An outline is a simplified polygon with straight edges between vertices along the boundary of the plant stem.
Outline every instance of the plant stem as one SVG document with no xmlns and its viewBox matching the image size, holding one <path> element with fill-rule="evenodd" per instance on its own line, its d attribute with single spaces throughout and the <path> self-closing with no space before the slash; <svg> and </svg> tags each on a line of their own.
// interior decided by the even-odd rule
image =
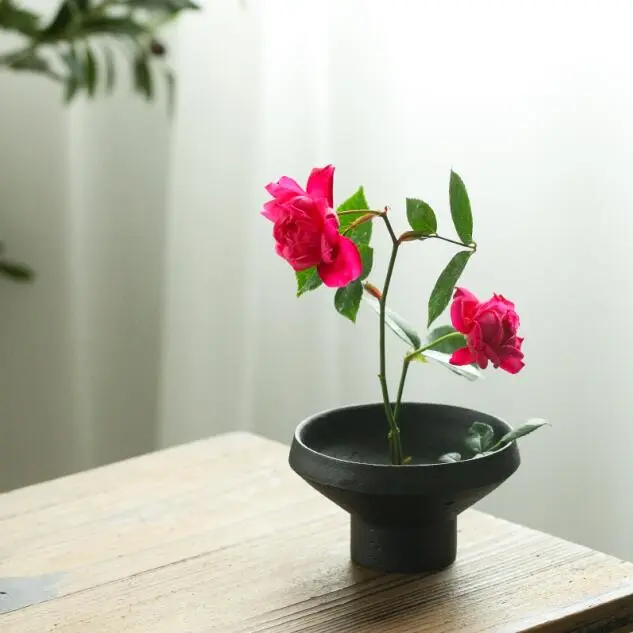
<svg viewBox="0 0 633 633">
<path fill-rule="evenodd" d="M 401 441 L 399 429 L 399 417 L 403 392 L 408 370 L 410 363 L 416 355 L 432 348 L 438 344 L 449 339 L 464 336 L 458 332 L 451 332 L 408 354 L 404 357 L 395 406 L 393 412 L 393 427 L 398 429 L 398 439 L 400 442 L 400 459 L 404 458 L 401 446 Z"/>
<path fill-rule="evenodd" d="M 468 244 L 463 242 L 435 234 L 430 234 L 422 232 L 408 231 L 401 235 L 398 239 L 400 242 L 413 241 L 415 240 L 422 241 L 429 239 L 436 239 L 469 249 L 476 252 L 477 246 L 475 242 L 473 242 Z"/>
<path fill-rule="evenodd" d="M 399 415 L 403 392 L 410 361 L 405 357 L 403 363 L 401 375 L 397 395 L 396 402 L 393 415 L 395 423 L 399 427 L 398 420 L 399 422 Z"/>
<path fill-rule="evenodd" d="M 470 244 L 465 244 L 465 243 L 438 235 L 428 236 L 432 239 L 436 239 L 467 248 L 468 248 L 474 251 L 476 250 L 476 245 L 474 242 Z"/>
<path fill-rule="evenodd" d="M 399 247 L 399 243 L 389 221 L 386 215 L 382 215 L 393 242 L 392 249 L 380 302 L 379 341 L 380 363 L 380 371 L 379 376 L 382 392 L 385 411 L 390 429 L 388 435 L 390 450 L 391 464 L 398 465 L 402 464 L 403 457 L 400 434 L 400 430 L 396 423 L 389 396 L 388 385 L 386 375 L 386 345 L 385 326 L 386 302 L 390 284 Z"/>
<path fill-rule="evenodd" d="M 414 359 L 417 355 L 426 351 L 445 341 L 452 339 L 452 338 L 463 337 L 464 335 L 458 332 L 451 332 L 438 338 L 424 346 L 417 349 L 411 352 L 405 356 L 405 362 L 409 362 Z"/>
<path fill-rule="evenodd" d="M 339 216 L 351 215 L 356 214 L 367 214 L 377 216 L 383 216 L 385 212 L 380 211 L 365 209 L 361 209 L 359 210 L 350 210 L 338 211 L 336 214 Z"/>
</svg>

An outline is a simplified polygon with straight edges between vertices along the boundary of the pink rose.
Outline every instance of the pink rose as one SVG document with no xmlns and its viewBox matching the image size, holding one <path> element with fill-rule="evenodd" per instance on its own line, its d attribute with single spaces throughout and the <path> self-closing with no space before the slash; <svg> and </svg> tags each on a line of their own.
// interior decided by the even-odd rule
<svg viewBox="0 0 633 633">
<path fill-rule="evenodd" d="M 358 249 L 352 240 L 339 234 L 339 220 L 333 209 L 333 182 L 334 166 L 313 169 L 308 179 L 305 192 L 292 178 L 282 177 L 278 182 L 267 185 L 266 189 L 274 198 L 266 203 L 261 213 L 274 223 L 273 234 L 276 244 L 276 252 L 290 264 L 296 272 L 316 266 L 318 274 L 325 285 L 331 287 L 342 287 L 357 279 L 362 273 L 362 262 Z"/>
<path fill-rule="evenodd" d="M 484 370 L 490 360 L 494 367 L 499 367 L 512 374 L 516 374 L 524 367 L 523 356 L 521 349 L 523 339 L 516 336 L 520 321 L 512 303 L 496 293 L 490 300 L 482 303 L 468 290 L 461 288 L 456 288 L 451 307 L 451 321 L 456 330 L 464 334 L 468 345 L 455 351 L 450 360 L 451 364 L 464 365 L 475 363 Z"/>
</svg>

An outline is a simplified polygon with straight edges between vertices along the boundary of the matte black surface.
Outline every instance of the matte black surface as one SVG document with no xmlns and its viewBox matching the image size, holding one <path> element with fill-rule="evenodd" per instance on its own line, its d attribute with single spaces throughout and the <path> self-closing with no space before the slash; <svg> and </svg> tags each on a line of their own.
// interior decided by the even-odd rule
<svg viewBox="0 0 633 633">
<path fill-rule="evenodd" d="M 330 410 L 307 419 L 297 427 L 291 448 L 289 461 L 292 468 L 312 486 L 351 514 L 351 554 L 354 561 L 364 566 L 385 571 L 400 572 L 436 571 L 449 565 L 455 560 L 457 515 L 492 491 L 518 468 L 520 460 L 516 442 L 488 456 L 447 464 L 435 462 L 442 453 L 456 451 L 468 456 L 463 442 L 468 428 L 474 421 L 486 422 L 494 428 L 498 438 L 510 430 L 510 426 L 495 417 L 472 410 L 446 405 L 406 403 L 402 405 L 401 430 L 405 455 L 412 457 L 412 464 L 404 466 L 393 466 L 388 462 L 387 424 L 382 404 L 361 405 Z"/>
</svg>

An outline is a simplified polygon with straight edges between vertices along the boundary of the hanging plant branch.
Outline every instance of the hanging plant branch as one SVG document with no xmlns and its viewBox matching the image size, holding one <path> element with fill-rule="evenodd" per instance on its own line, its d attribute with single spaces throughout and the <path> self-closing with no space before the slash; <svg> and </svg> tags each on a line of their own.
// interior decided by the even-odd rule
<svg viewBox="0 0 633 633">
<path fill-rule="evenodd" d="M 117 82 L 118 72 L 114 51 L 117 47 L 129 60 L 134 92 L 149 101 L 153 101 L 157 95 L 155 77 L 162 76 L 167 90 L 167 102 L 171 113 L 175 82 L 173 73 L 167 64 L 167 48 L 158 35 L 160 30 L 184 11 L 195 10 L 199 7 L 190 0 L 104 0 L 100 2 L 89 0 L 64 0 L 59 6 L 52 19 L 46 24 L 38 14 L 20 7 L 14 0 L 0 0 L 0 30 L 12 31 L 24 36 L 25 41 L 20 48 L 0 55 L 0 67 L 12 71 L 27 71 L 45 76 L 64 85 L 65 100 L 69 102 L 82 94 L 90 98 L 110 93 Z M 153 69 L 159 67 L 160 73 Z"/>
<path fill-rule="evenodd" d="M 175 77 L 167 62 L 167 48 L 157 35 L 162 27 L 176 18 L 184 11 L 199 9 L 191 0 L 74 0 L 63 0 L 52 18 L 47 23 L 39 14 L 21 7 L 15 0 L 0 0 L 0 32 L 8 31 L 23 37 L 22 45 L 13 50 L 0 54 L 0 71 L 27 72 L 46 77 L 62 85 L 65 101 L 69 103 L 82 94 L 90 98 L 111 94 L 117 82 L 119 71 L 117 59 L 129 60 L 134 92 L 151 103 L 156 97 L 156 76 L 162 76 L 166 88 L 168 113 L 173 113 Z M 0 244 L 0 275 L 20 282 L 31 281 L 34 272 L 25 264 L 5 259 Z M 116 56 L 117 48 L 123 55 Z M 159 66 L 160 74 L 155 70 Z"/>
</svg>

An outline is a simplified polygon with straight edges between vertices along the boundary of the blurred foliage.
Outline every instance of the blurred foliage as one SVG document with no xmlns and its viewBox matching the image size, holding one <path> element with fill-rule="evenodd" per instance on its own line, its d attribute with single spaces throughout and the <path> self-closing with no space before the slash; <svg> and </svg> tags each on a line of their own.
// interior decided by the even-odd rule
<svg viewBox="0 0 633 633">
<path fill-rule="evenodd" d="M 175 77 L 167 62 L 167 48 L 159 38 L 160 30 L 184 11 L 195 10 L 199 7 L 189 0 L 64 0 L 49 20 L 12 0 L 0 0 L 0 30 L 16 35 L 21 42 L 14 50 L 0 54 L 0 71 L 29 72 L 49 78 L 61 85 L 67 104 L 81 94 L 89 98 L 111 93 L 117 84 L 122 64 L 128 65 L 132 90 L 150 102 L 156 97 L 158 81 L 163 81 L 168 95 L 167 103 L 171 114 L 174 101 Z M 0 274 L 18 281 L 27 281 L 32 278 L 32 271 L 26 266 L 6 259 L 0 250 Z"/>
</svg>

